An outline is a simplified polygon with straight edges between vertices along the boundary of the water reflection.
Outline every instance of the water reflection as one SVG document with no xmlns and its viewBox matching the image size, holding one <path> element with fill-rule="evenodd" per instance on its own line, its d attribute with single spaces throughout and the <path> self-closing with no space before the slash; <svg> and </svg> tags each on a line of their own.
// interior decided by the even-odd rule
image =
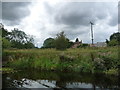
<svg viewBox="0 0 120 90">
<path fill-rule="evenodd" d="M 3 88 L 34 88 L 60 88 L 64 89 L 71 88 L 93 88 L 94 90 L 103 89 L 109 90 L 108 89 L 116 88 L 116 89 L 120 88 L 118 84 L 119 82 L 118 77 L 105 75 L 103 74 L 98 74 L 82 73 L 70 73 L 64 72 L 66 73 L 58 72 L 38 71 L 33 70 L 31 71 L 22 71 L 11 74 L 4 74 L 3 77 Z"/>
</svg>

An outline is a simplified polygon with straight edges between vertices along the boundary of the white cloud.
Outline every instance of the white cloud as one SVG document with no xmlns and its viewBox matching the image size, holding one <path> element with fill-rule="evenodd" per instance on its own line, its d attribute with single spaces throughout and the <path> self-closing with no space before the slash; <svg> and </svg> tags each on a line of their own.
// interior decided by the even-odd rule
<svg viewBox="0 0 120 90">
<path fill-rule="evenodd" d="M 76 37 L 84 41 L 83 42 L 87 43 L 91 43 L 90 32 L 90 28 L 89 21 L 94 19 L 94 23 L 97 25 L 94 25 L 94 36 L 95 42 L 101 41 L 105 41 L 105 39 L 108 39 L 111 34 L 118 31 L 117 21 L 117 11 L 115 11 L 117 7 L 117 3 L 96 3 L 80 4 L 80 2 L 78 2 L 75 4 L 67 2 L 62 2 L 59 0 L 51 0 L 53 1 L 45 0 L 40 0 L 42 1 L 32 2 L 32 3 L 29 7 L 30 11 L 30 15 L 29 15 L 20 22 L 19 25 L 15 26 L 7 26 L 5 27 L 10 29 L 16 27 L 24 31 L 28 34 L 36 36 L 35 37 L 35 43 L 38 47 L 39 44 L 39 47 L 42 46 L 44 40 L 49 37 L 55 37 L 56 34 L 61 31 L 65 31 L 65 33 L 69 39 L 73 41 Z M 91 12 L 92 10 L 93 12 Z M 23 11 L 22 13 L 24 13 Z M 92 15 L 90 14 L 92 13 Z"/>
</svg>

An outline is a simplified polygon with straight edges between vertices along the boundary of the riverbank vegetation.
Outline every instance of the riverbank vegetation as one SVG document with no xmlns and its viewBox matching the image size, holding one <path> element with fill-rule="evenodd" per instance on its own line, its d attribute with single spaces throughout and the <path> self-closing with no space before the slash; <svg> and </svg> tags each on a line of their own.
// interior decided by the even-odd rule
<svg viewBox="0 0 120 90">
<path fill-rule="evenodd" d="M 105 47 L 90 47 L 90 45 L 89 44 L 85 44 L 81 42 L 81 44 L 75 48 L 73 48 L 71 47 L 75 44 L 69 40 L 64 33 L 64 31 L 57 34 L 55 38 L 49 38 L 44 41 L 43 46 L 41 49 L 35 47 L 34 44 L 34 39 L 32 36 L 25 34 L 26 33 L 18 29 L 15 29 L 10 32 L 3 28 L 1 28 L 2 34 L 1 39 L 2 37 L 2 52 L 3 66 L 11 68 L 18 70 L 27 69 L 49 70 L 56 71 L 63 71 L 85 72 L 92 72 L 90 73 L 100 72 L 108 74 L 113 74 L 117 75 L 118 74 L 118 70 L 120 66 L 119 53 L 118 47 L 120 44 L 120 33 L 118 32 L 111 35 L 109 40 L 106 39 L 107 46 Z M 76 43 L 79 42 L 78 38 L 77 40 L 76 38 Z"/>
<path fill-rule="evenodd" d="M 3 74 L 6 73 L 12 73 L 16 72 L 13 68 L 3 67 L 5 68 L 0 68 L 0 74 L 3 73 Z"/>
<path fill-rule="evenodd" d="M 118 47 L 103 47 L 99 48 L 95 47 L 89 47 L 85 48 L 69 49 L 68 49 L 64 51 L 59 51 L 55 49 L 24 49 L 8 50 L 4 50 L 3 56 L 3 60 L 6 60 L 7 63 L 3 64 L 7 67 L 8 67 L 19 70 L 20 69 L 31 69 L 46 70 L 59 71 L 63 71 L 86 72 L 92 72 L 90 73 L 100 72 L 110 74 L 118 74 L 118 66 L 120 63 L 118 55 Z"/>
<path fill-rule="evenodd" d="M 32 35 L 28 35 L 23 31 L 20 30 L 16 28 L 12 29 L 14 30 L 9 31 L 6 29 L 3 28 L 5 27 L 1 28 L 0 29 L 0 38 L 2 41 L 2 49 L 8 49 L 12 48 L 21 49 L 26 49 L 35 48 L 33 41 L 34 43 L 34 39 Z"/>
</svg>

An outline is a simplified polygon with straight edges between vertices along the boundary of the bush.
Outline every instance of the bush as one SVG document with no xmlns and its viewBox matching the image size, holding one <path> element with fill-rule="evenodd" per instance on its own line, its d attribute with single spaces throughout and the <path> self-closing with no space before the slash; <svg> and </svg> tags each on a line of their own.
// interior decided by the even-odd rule
<svg viewBox="0 0 120 90">
<path fill-rule="evenodd" d="M 118 41 L 116 39 L 112 39 L 114 40 L 109 41 L 108 46 L 114 46 L 118 45 Z"/>
<path fill-rule="evenodd" d="M 69 41 L 65 36 L 64 32 L 60 32 L 62 33 L 57 34 L 57 36 L 55 40 L 55 48 L 58 50 L 63 50 L 67 49 L 68 44 L 69 46 Z"/>
<path fill-rule="evenodd" d="M 66 55 L 62 55 L 62 54 L 58 57 L 60 58 L 60 62 L 71 62 L 75 60 L 76 58 L 72 56 Z"/>
<path fill-rule="evenodd" d="M 113 73 L 114 70 L 111 69 L 113 69 L 117 70 L 119 68 L 118 66 L 120 65 L 118 51 L 117 53 L 118 49 L 117 47 L 108 47 L 104 48 L 99 48 L 95 49 L 89 48 L 73 49 L 69 49 L 63 52 L 64 51 L 58 51 L 54 49 L 41 49 L 37 50 L 35 49 L 25 50 L 27 49 L 19 50 L 4 50 L 4 52 L 3 56 L 9 58 L 5 58 L 6 60 L 9 59 L 8 61 L 10 61 L 7 66 L 10 67 L 17 69 L 29 69 L 34 68 L 32 69 L 49 70 L 64 71 L 87 72 L 93 72 L 91 73 L 98 72 L 108 72 Z"/>
</svg>

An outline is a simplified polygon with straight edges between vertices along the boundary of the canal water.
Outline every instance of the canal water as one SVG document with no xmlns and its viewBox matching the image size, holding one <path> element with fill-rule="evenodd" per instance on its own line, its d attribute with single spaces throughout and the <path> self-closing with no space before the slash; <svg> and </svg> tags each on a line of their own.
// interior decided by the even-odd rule
<svg viewBox="0 0 120 90">
<path fill-rule="evenodd" d="M 77 89 L 90 90 L 88 89 L 99 90 L 107 90 L 120 89 L 120 83 L 117 76 L 106 75 L 102 74 L 98 74 L 82 73 L 66 72 L 59 72 L 45 71 L 41 71 L 32 70 L 28 71 L 21 71 L 13 73 L 5 74 L 2 75 L 3 80 L 2 81 L 3 88 L 17 88 L 21 89 L 22 88 L 26 88 L 28 90 L 35 88 L 39 90 L 41 87 L 41 89 L 46 88 L 50 88 L 52 90 L 57 89 L 61 89 L 66 90 L 72 88 Z"/>
</svg>

